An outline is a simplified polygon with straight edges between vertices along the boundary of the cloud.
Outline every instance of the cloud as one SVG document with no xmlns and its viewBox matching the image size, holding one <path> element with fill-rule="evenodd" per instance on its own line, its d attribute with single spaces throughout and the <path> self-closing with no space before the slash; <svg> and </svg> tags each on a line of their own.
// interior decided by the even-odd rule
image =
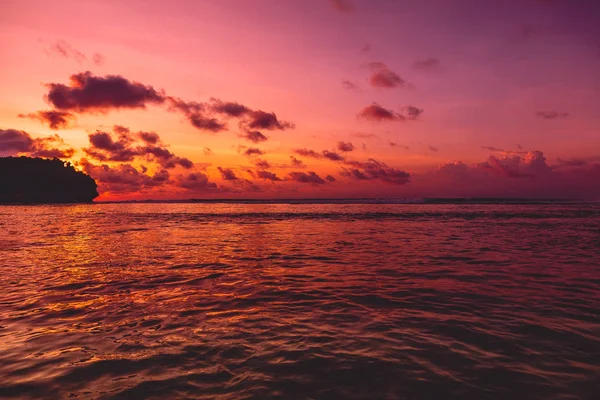
<svg viewBox="0 0 600 400">
<path fill-rule="evenodd" d="M 191 172 L 193 173 L 177 175 L 175 184 L 180 187 L 193 191 L 217 189 L 217 185 L 214 183 L 209 181 L 208 177 L 204 174 L 199 172 Z"/>
<path fill-rule="evenodd" d="M 104 56 L 98 53 L 94 53 L 93 57 L 92 58 L 93 62 L 98 66 L 100 66 L 104 64 L 106 59 L 105 58 Z"/>
<path fill-rule="evenodd" d="M 437 70 L 440 66 L 440 60 L 436 58 L 428 58 L 424 59 L 418 60 L 413 63 L 413 68 L 419 70 L 424 71 L 428 71 Z"/>
<path fill-rule="evenodd" d="M 54 83 L 47 84 L 49 90 L 46 96 L 47 101 L 57 109 L 78 112 L 104 112 L 109 109 L 134 108 L 145 108 L 149 104 L 161 104 L 165 102 L 164 94 L 150 86 L 128 80 L 119 75 L 108 75 L 104 77 L 94 76 L 90 71 L 71 75 L 69 85 Z"/>
<path fill-rule="evenodd" d="M 369 159 L 367 162 L 363 163 L 354 162 L 353 164 L 361 168 L 342 168 L 340 175 L 357 180 L 379 180 L 386 183 L 398 185 L 403 185 L 410 182 L 410 173 L 390 167 L 385 164 L 374 159 Z"/>
<path fill-rule="evenodd" d="M 331 5 L 338 11 L 344 13 L 350 13 L 354 11 L 354 9 L 353 4 L 349 1 L 351 0 L 329 0 Z"/>
<path fill-rule="evenodd" d="M 298 159 L 293 156 L 290 156 L 291 164 L 292 167 L 295 168 L 305 168 L 306 166 L 302 160 Z"/>
<path fill-rule="evenodd" d="M 295 127 L 293 123 L 285 121 L 279 121 L 275 113 L 271 113 L 265 112 L 261 110 L 253 111 L 249 114 L 250 120 L 246 122 L 250 129 L 255 129 L 280 130 L 291 129 Z"/>
<path fill-rule="evenodd" d="M 100 192 L 110 192 L 125 193 L 138 192 L 144 188 L 162 186 L 170 183 L 170 175 L 167 170 L 161 169 L 156 172 L 152 175 L 150 175 L 138 170 L 129 163 L 117 165 L 112 167 L 105 164 L 99 165 L 95 165 L 84 158 L 79 163 L 85 172 L 94 178 L 98 184 Z"/>
<path fill-rule="evenodd" d="M 373 62 L 367 65 L 372 69 L 374 69 L 374 71 L 370 77 L 369 82 L 373 87 L 380 88 L 391 88 L 411 86 L 397 74 L 389 69 L 384 63 L 378 62 Z"/>
<path fill-rule="evenodd" d="M 416 120 L 424 111 L 424 110 L 411 105 L 408 105 L 403 108 L 406 112 L 408 119 L 412 120 Z"/>
<path fill-rule="evenodd" d="M 359 88 L 358 84 L 349 80 L 342 80 L 342 87 L 347 90 L 356 90 Z"/>
<path fill-rule="evenodd" d="M 33 138 L 28 132 L 12 129 L 0 129 L 0 155 L 4 156 L 21 154 L 35 157 L 56 158 L 69 158 L 73 156 L 75 150 L 64 143 L 63 139 L 57 135 L 45 136 L 47 137 Z"/>
<path fill-rule="evenodd" d="M 431 145 L 428 145 L 428 148 L 430 151 L 437 152 L 439 151 L 439 149 Z"/>
<path fill-rule="evenodd" d="M 139 138 L 143 141 L 149 144 L 156 144 L 161 141 L 159 135 L 154 132 L 144 132 L 142 131 L 138 133 Z"/>
<path fill-rule="evenodd" d="M 75 120 L 75 116 L 69 112 L 61 111 L 49 110 L 51 111 L 38 111 L 34 113 L 24 114 L 19 114 L 18 117 L 23 118 L 27 118 L 34 119 L 38 120 L 44 124 L 47 124 L 51 129 L 55 130 L 60 129 L 64 129 L 68 128 L 71 122 Z"/>
<path fill-rule="evenodd" d="M 254 148 L 250 147 L 245 150 L 244 155 L 249 156 L 259 155 L 263 155 L 264 153 L 263 151 L 257 148 Z"/>
<path fill-rule="evenodd" d="M 257 143 L 262 142 L 268 140 L 268 138 L 260 132 L 258 131 L 248 131 L 242 136 L 244 137 L 248 140 L 252 142 Z"/>
<path fill-rule="evenodd" d="M 193 162 L 186 158 L 179 157 L 172 153 L 161 143 L 159 135 L 154 132 L 139 132 L 134 134 L 126 127 L 115 125 L 112 134 L 107 132 L 97 131 L 88 135 L 90 146 L 82 150 L 90 157 L 100 161 L 130 162 L 139 157 L 152 160 L 156 162 L 162 167 L 168 169 L 174 168 L 178 165 L 188 169 L 193 167 Z"/>
<path fill-rule="evenodd" d="M 367 43 L 362 47 L 361 51 L 362 53 L 366 53 L 371 51 L 372 49 L 371 45 L 368 43 Z"/>
<path fill-rule="evenodd" d="M 350 152 L 355 150 L 355 149 L 354 145 L 350 142 L 347 142 L 339 141 L 337 145 L 337 149 L 340 151 L 345 152 Z"/>
<path fill-rule="evenodd" d="M 47 84 L 48 92 L 45 97 L 48 102 L 56 109 L 64 112 L 68 111 L 74 113 L 105 113 L 112 110 L 125 109 L 144 109 L 149 105 L 163 105 L 169 111 L 183 114 L 192 126 L 200 130 L 212 132 L 220 132 L 228 129 L 228 124 L 220 119 L 238 118 L 241 129 L 247 132 L 245 137 L 253 141 L 264 141 L 267 137 L 256 130 L 262 129 L 271 130 L 284 130 L 296 128 L 292 122 L 279 120 L 275 113 L 258 110 L 253 110 L 246 106 L 236 102 L 226 102 L 212 96 L 208 102 L 186 101 L 174 96 L 167 96 L 164 90 L 158 90 L 149 85 L 129 80 L 119 75 L 96 76 L 88 71 L 71 75 L 69 84 L 55 83 Z"/>
<path fill-rule="evenodd" d="M 344 157 L 334 152 L 326 150 L 325 149 L 322 153 L 323 157 L 333 161 L 343 161 L 344 159 Z"/>
<path fill-rule="evenodd" d="M 268 171 L 263 170 L 260 170 L 256 171 L 256 176 L 260 179 L 274 181 L 280 181 L 283 180 L 276 176 L 276 174 Z"/>
<path fill-rule="evenodd" d="M 304 148 L 302 149 L 294 149 L 293 152 L 297 154 L 302 156 L 307 157 L 318 158 L 316 159 L 322 158 L 322 155 L 313 150 Z"/>
<path fill-rule="evenodd" d="M 224 102 L 219 99 L 211 98 L 211 103 L 210 107 L 212 111 L 232 117 L 240 117 L 247 114 L 251 112 L 249 108 L 243 105 L 236 102 Z"/>
<path fill-rule="evenodd" d="M 329 182 L 335 182 L 336 180 L 336 178 L 330 175 L 327 175 L 325 179 L 326 180 Z"/>
<path fill-rule="evenodd" d="M 218 169 L 223 179 L 229 181 L 234 181 L 239 179 L 231 169 L 224 169 L 220 167 L 216 168 Z"/>
<path fill-rule="evenodd" d="M 49 54 L 55 54 L 63 57 L 67 59 L 73 59 L 80 63 L 86 60 L 86 56 L 81 52 L 71 46 L 70 44 L 63 40 L 58 40 L 53 44 L 52 44 L 46 52 Z"/>
<path fill-rule="evenodd" d="M 211 149 L 207 147 L 204 147 L 203 152 L 205 156 L 209 156 L 213 155 L 213 153 Z"/>
<path fill-rule="evenodd" d="M 292 172 L 288 174 L 289 180 L 304 183 L 308 183 L 316 185 L 325 184 L 326 182 L 318 175 L 314 172 L 310 171 L 308 173 L 304 172 L 299 172 Z"/>
<path fill-rule="evenodd" d="M 549 111 L 539 111 L 535 114 L 540 118 L 550 120 L 552 119 L 565 118 L 569 116 L 569 113 L 565 112 Z"/>
<path fill-rule="evenodd" d="M 372 103 L 371 105 L 367 106 L 360 111 L 358 115 L 359 117 L 367 120 L 379 122 L 388 121 L 404 121 L 407 119 L 404 116 L 391 110 L 384 108 L 377 103 Z"/>
<path fill-rule="evenodd" d="M 263 169 L 267 169 L 271 167 L 269 163 L 265 160 L 256 160 L 254 164 L 255 164 L 257 168 Z"/>
<path fill-rule="evenodd" d="M 494 174 L 514 178 L 529 177 L 549 173 L 551 169 L 546 163 L 546 159 L 542 152 L 537 150 L 528 152 L 522 156 L 504 156 L 499 158 L 494 156 L 490 156 L 487 161 L 476 165 L 476 167 L 487 171 Z"/>
</svg>

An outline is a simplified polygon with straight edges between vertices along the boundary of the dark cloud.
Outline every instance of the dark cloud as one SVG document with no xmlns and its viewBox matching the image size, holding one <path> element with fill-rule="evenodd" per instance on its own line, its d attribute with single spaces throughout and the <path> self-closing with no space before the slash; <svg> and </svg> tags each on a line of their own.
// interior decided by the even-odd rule
<svg viewBox="0 0 600 400">
<path fill-rule="evenodd" d="M 362 47 L 361 51 L 362 53 L 366 53 L 371 51 L 372 49 L 371 45 L 368 43 L 367 43 Z"/>
<path fill-rule="evenodd" d="M 57 158 L 69 158 L 73 156 L 75 150 L 65 144 L 62 138 L 57 135 L 53 135 L 39 138 L 33 138 L 28 132 L 12 129 L 0 129 L 0 155 L 4 156 L 20 154 L 27 155 L 34 157 Z"/>
<path fill-rule="evenodd" d="M 330 175 L 327 175 L 325 179 L 326 180 L 329 182 L 335 182 L 336 180 L 336 178 Z"/>
<path fill-rule="evenodd" d="M 274 181 L 279 181 L 283 180 L 276 176 L 276 174 L 265 170 L 260 170 L 256 171 L 256 176 L 260 179 Z"/>
<path fill-rule="evenodd" d="M 152 176 L 139 171 L 130 164 L 122 164 L 112 167 L 104 164 L 100 165 L 95 165 L 83 158 L 79 163 L 85 172 L 95 179 L 99 186 L 100 192 L 104 191 L 125 193 L 138 191 L 143 188 L 164 185 L 169 179 L 169 173 L 162 169 Z"/>
<path fill-rule="evenodd" d="M 220 167 L 216 168 L 218 169 L 221 175 L 224 180 L 233 181 L 238 180 L 238 178 L 235 174 L 231 169 L 224 169 Z"/>
<path fill-rule="evenodd" d="M 546 163 L 546 159 L 542 152 L 537 150 L 528 152 L 523 156 L 508 156 L 500 157 L 490 156 L 487 161 L 476 165 L 477 168 L 482 169 L 495 174 L 512 178 L 519 178 L 535 176 L 549 173 L 551 169 Z"/>
<path fill-rule="evenodd" d="M 302 160 L 298 159 L 293 156 L 290 156 L 291 164 L 292 167 L 295 168 L 305 168 L 306 166 Z"/>
<path fill-rule="evenodd" d="M 250 129 L 256 129 L 279 130 L 292 129 L 295 127 L 293 123 L 285 121 L 279 121 L 275 113 L 270 113 L 260 110 L 249 112 L 249 120 L 245 122 Z"/>
<path fill-rule="evenodd" d="M 175 184 L 180 187 L 190 190 L 194 191 L 216 189 L 217 185 L 214 183 L 209 181 L 208 177 L 204 174 L 199 172 L 194 172 L 187 174 L 183 175 L 178 175 Z"/>
<path fill-rule="evenodd" d="M 354 11 L 354 9 L 353 5 L 350 0 L 329 0 L 331 5 L 338 11 L 341 12 L 346 13 L 350 13 Z"/>
<path fill-rule="evenodd" d="M 153 87 L 130 81 L 119 75 L 108 75 L 104 77 L 94 76 L 90 71 L 71 75 L 69 85 L 54 83 L 47 84 L 49 90 L 46 96 L 47 101 L 58 109 L 79 112 L 103 112 L 111 109 L 130 108 L 144 108 L 149 104 L 161 104 L 165 102 L 164 92 L 156 91 Z"/>
<path fill-rule="evenodd" d="M 337 145 L 337 149 L 340 151 L 345 152 L 350 152 L 355 150 L 355 149 L 354 145 L 350 142 L 347 142 L 339 141 Z"/>
<path fill-rule="evenodd" d="M 396 73 L 390 70 L 384 63 L 380 62 L 372 62 L 366 65 L 373 70 L 373 72 L 369 79 L 370 85 L 377 88 L 385 88 L 408 87 L 412 87 L 412 85 L 407 82 L 403 79 Z"/>
<path fill-rule="evenodd" d="M 440 63 L 439 59 L 435 58 L 428 58 L 424 59 L 418 60 L 413 63 L 413 68 L 418 70 L 427 71 L 434 70 L 438 69 L 441 63 Z"/>
<path fill-rule="evenodd" d="M 424 110 L 411 105 L 410 105 L 403 107 L 406 112 L 408 119 L 413 120 L 417 119 L 424 111 Z"/>
<path fill-rule="evenodd" d="M 323 157 L 333 161 L 343 161 L 344 159 L 344 157 L 334 152 L 326 150 L 325 149 L 322 153 Z"/>
<path fill-rule="evenodd" d="M 355 90 L 359 88 L 358 84 L 349 80 L 342 80 L 342 87 L 347 90 Z"/>
<path fill-rule="evenodd" d="M 49 110 L 51 111 L 38 111 L 34 113 L 24 114 L 19 114 L 18 117 L 23 118 L 27 118 L 34 119 L 38 120 L 44 124 L 47 124 L 50 128 L 55 130 L 60 129 L 64 129 L 68 128 L 71 122 L 75 120 L 75 116 L 69 112 L 63 111 Z"/>
<path fill-rule="evenodd" d="M 265 160 L 256 160 L 254 164 L 255 164 L 257 168 L 263 169 L 267 169 L 270 168 L 270 164 Z"/>
<path fill-rule="evenodd" d="M 304 172 L 291 172 L 288 176 L 290 180 L 299 182 L 304 183 L 308 183 L 318 185 L 326 183 L 321 177 L 314 172 L 310 171 L 308 173 Z"/>
<path fill-rule="evenodd" d="M 242 136 L 244 137 L 248 140 L 252 142 L 257 143 L 262 142 L 268 140 L 268 138 L 260 132 L 258 131 L 248 131 Z"/>
<path fill-rule="evenodd" d="M 539 111 L 535 113 L 540 118 L 549 120 L 552 119 L 565 118 L 569 116 L 569 113 L 565 112 L 549 111 Z"/>
<path fill-rule="evenodd" d="M 247 114 L 251 112 L 249 108 L 243 105 L 236 102 L 224 102 L 219 99 L 211 98 L 211 102 L 210 108 L 212 111 L 232 117 L 240 117 Z"/>
<path fill-rule="evenodd" d="M 160 140 L 159 135 L 154 132 L 144 132 L 142 131 L 138 133 L 139 138 L 145 142 L 149 144 L 156 144 L 161 141 Z"/>
<path fill-rule="evenodd" d="M 321 154 L 316 152 L 316 151 L 304 148 L 305 149 L 293 149 L 294 153 L 306 157 L 318 158 L 316 159 L 322 158 L 322 156 Z"/>
<path fill-rule="evenodd" d="M 404 116 L 391 110 L 383 108 L 383 107 L 376 103 L 374 103 L 368 106 L 367 106 L 360 111 L 358 115 L 360 117 L 367 120 L 379 122 L 386 121 L 404 121 L 407 119 Z"/>
<path fill-rule="evenodd" d="M 439 151 L 439 149 L 431 145 L 428 145 L 428 148 L 430 151 L 437 152 Z"/>
<path fill-rule="evenodd" d="M 259 155 L 263 155 L 264 153 L 263 151 L 257 148 L 254 148 L 250 147 L 245 150 L 244 155 L 249 156 Z"/>
<path fill-rule="evenodd" d="M 203 152 L 205 156 L 209 156 L 213 155 L 213 153 L 211 149 L 207 147 L 204 147 Z"/>
<path fill-rule="evenodd" d="M 69 85 L 57 83 L 51 83 L 46 85 L 49 89 L 45 99 L 57 110 L 80 113 L 91 112 L 103 113 L 117 109 L 126 109 L 145 108 L 149 105 L 165 105 L 169 111 L 183 114 L 194 127 L 200 130 L 212 132 L 220 132 L 228 129 L 228 125 L 221 118 L 237 118 L 241 129 L 246 132 L 246 138 L 255 142 L 267 140 L 266 136 L 259 132 L 258 129 L 275 130 L 293 129 L 295 126 L 292 122 L 279 120 L 275 113 L 258 110 L 253 110 L 246 106 L 236 102 L 228 102 L 212 97 L 208 102 L 186 101 L 177 97 L 167 96 L 163 90 L 156 90 L 151 86 L 129 80 L 119 75 L 96 76 L 88 71 L 71 75 Z"/>
<path fill-rule="evenodd" d="M 193 168 L 193 164 L 189 159 L 185 158 L 179 157 L 172 153 L 161 143 L 159 135 L 153 132 L 139 132 L 134 134 L 126 127 L 115 125 L 112 134 L 107 132 L 97 131 L 89 135 L 90 146 L 82 150 L 89 156 L 100 161 L 130 162 L 139 157 L 153 160 L 164 168 L 169 169 L 174 168 L 179 165 L 187 169 Z"/>
<path fill-rule="evenodd" d="M 369 83 L 374 87 L 379 88 L 390 88 L 403 87 L 407 86 L 407 82 L 403 79 L 397 74 L 386 67 L 384 67 L 374 72 L 369 79 Z"/>
<path fill-rule="evenodd" d="M 358 180 L 379 180 L 386 183 L 399 185 L 403 185 L 410 182 L 410 173 L 390 167 L 383 163 L 373 159 L 369 159 L 366 163 L 353 163 L 361 168 L 342 168 L 340 175 Z"/>
</svg>

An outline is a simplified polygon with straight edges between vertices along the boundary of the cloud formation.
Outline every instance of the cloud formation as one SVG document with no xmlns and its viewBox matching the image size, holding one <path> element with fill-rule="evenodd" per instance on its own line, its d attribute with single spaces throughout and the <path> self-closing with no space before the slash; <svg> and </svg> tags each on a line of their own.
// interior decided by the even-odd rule
<svg viewBox="0 0 600 400">
<path fill-rule="evenodd" d="M 404 121 L 407 119 L 403 115 L 388 109 L 384 108 L 377 103 L 373 103 L 370 105 L 365 107 L 359 112 L 358 116 L 363 119 L 377 122 L 390 121 Z"/>
<path fill-rule="evenodd" d="M 339 175 L 356 180 L 379 180 L 386 183 L 398 185 L 403 185 L 410 182 L 411 175 L 407 172 L 387 166 L 385 163 L 370 158 L 368 161 L 363 163 L 357 162 L 350 163 L 359 168 L 343 168 Z"/>
<path fill-rule="evenodd" d="M 372 87 L 379 88 L 390 88 L 403 87 L 407 86 L 407 82 L 394 72 L 390 70 L 387 66 L 383 65 L 373 72 L 369 79 L 369 82 Z"/>
<path fill-rule="evenodd" d="M 350 142 L 347 142 L 339 141 L 337 145 L 337 149 L 340 151 L 345 152 L 350 152 L 355 150 L 355 149 L 354 145 Z"/>
<path fill-rule="evenodd" d="M 132 108 L 145 108 L 149 104 L 163 104 L 166 96 L 152 87 L 128 80 L 119 75 L 108 75 L 104 77 L 94 76 L 90 71 L 71 75 L 69 85 L 54 83 L 47 84 L 49 90 L 46 96 L 47 101 L 55 108 L 63 111 L 86 112 L 104 112 L 111 109 Z"/>
<path fill-rule="evenodd" d="M 315 185 L 321 185 L 327 183 L 318 175 L 312 171 L 307 172 L 303 172 L 293 171 L 295 172 L 290 172 L 288 176 L 289 180 L 298 182 L 303 183 L 307 183 Z"/>
<path fill-rule="evenodd" d="M 159 164 L 162 168 L 171 169 L 179 165 L 186 169 L 193 168 L 193 163 L 189 159 L 176 156 L 176 155 L 169 151 L 161 141 L 159 135 L 154 132 L 141 132 L 133 133 L 128 128 L 117 125 L 113 127 L 113 133 L 97 131 L 88 135 L 90 143 L 89 147 L 82 149 L 88 156 L 99 161 L 130 162 L 139 157 L 148 160 L 152 160 Z"/>
<path fill-rule="evenodd" d="M 26 155 L 34 157 L 55 158 L 60 158 L 64 159 L 72 157 L 75 152 L 75 150 L 64 143 L 63 139 L 56 135 L 37 138 L 33 138 L 30 134 L 24 131 L 12 129 L 0 129 L 0 156 L 19 155 Z"/>
<path fill-rule="evenodd" d="M 74 115 L 68 112 L 64 111 L 48 110 L 50 111 L 38 111 L 33 113 L 25 114 L 19 114 L 18 117 L 23 118 L 28 118 L 37 120 L 49 126 L 52 130 L 64 129 L 68 128 L 71 122 L 77 118 Z"/>
</svg>

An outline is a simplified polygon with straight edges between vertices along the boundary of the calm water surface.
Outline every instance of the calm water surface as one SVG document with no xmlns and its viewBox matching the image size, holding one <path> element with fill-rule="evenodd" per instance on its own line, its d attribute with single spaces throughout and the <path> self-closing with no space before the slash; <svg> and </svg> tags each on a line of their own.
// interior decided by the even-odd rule
<svg viewBox="0 0 600 400">
<path fill-rule="evenodd" d="M 74 206 L 0 207 L 0 397 L 31 398 L 182 398 L 237 399 L 250 398 L 369 399 L 473 398 L 480 399 L 600 399 L 600 205 L 317 205 L 101 204 Z"/>
</svg>

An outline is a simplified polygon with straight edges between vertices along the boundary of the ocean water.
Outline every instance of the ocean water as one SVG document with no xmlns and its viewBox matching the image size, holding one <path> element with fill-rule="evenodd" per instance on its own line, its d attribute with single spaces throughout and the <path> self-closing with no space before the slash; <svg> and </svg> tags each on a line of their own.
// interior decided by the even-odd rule
<svg viewBox="0 0 600 400">
<path fill-rule="evenodd" d="M 460 204 L 106 204 L 59 206 L 0 206 L 0 397 L 58 399 L 63 398 L 346 399 L 600 399 L 600 204 Z"/>
</svg>

